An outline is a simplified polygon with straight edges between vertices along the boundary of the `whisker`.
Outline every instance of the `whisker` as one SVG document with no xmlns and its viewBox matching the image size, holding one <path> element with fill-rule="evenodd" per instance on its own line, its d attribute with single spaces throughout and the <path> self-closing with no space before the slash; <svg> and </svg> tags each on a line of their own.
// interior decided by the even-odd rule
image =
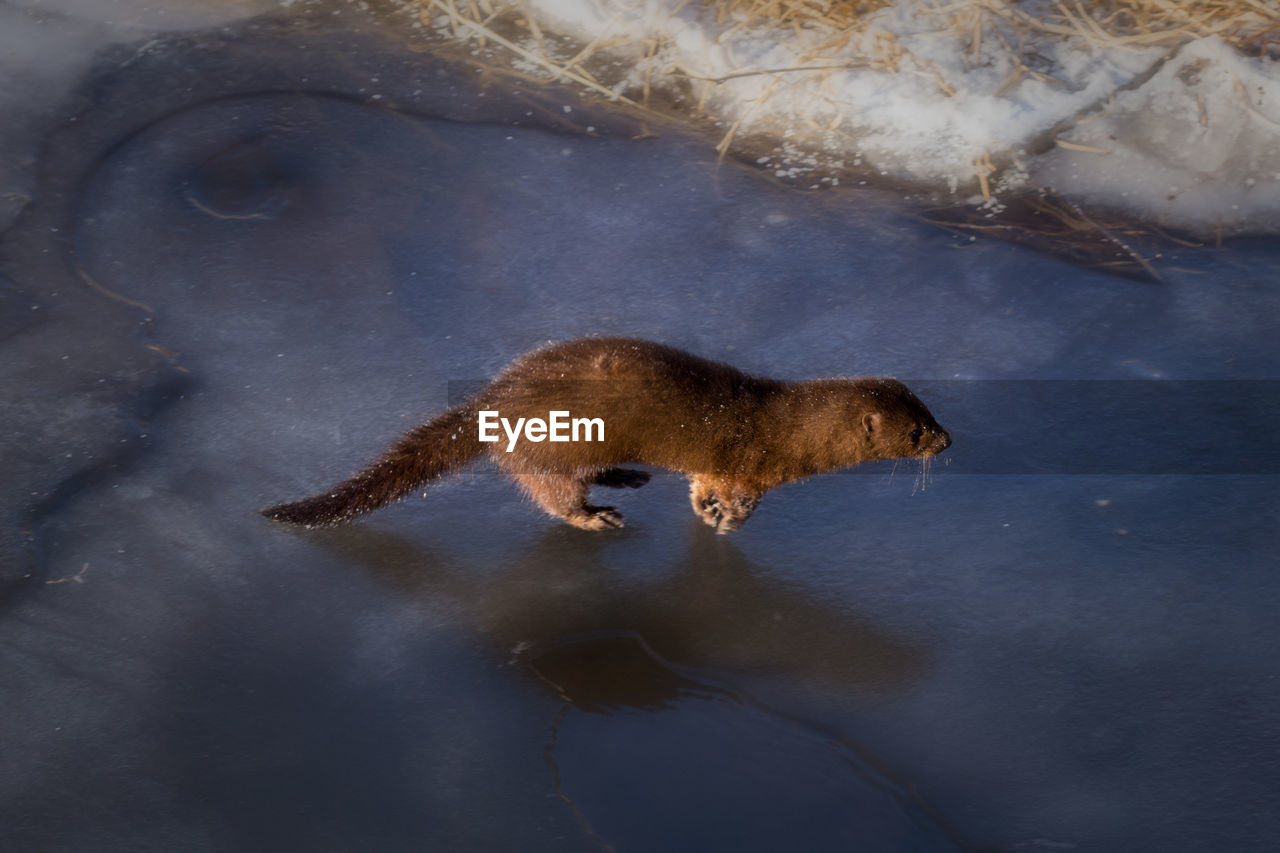
<svg viewBox="0 0 1280 853">
<path fill-rule="evenodd" d="M 920 457 L 920 468 L 912 494 L 914 495 L 917 490 L 916 485 L 921 493 L 927 489 L 930 472 L 930 466 L 933 458 L 929 456 Z"/>
</svg>

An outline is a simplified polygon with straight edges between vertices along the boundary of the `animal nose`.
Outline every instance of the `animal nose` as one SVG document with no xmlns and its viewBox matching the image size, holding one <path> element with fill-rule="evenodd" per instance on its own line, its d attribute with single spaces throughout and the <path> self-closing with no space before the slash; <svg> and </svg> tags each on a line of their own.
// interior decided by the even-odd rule
<svg viewBox="0 0 1280 853">
<path fill-rule="evenodd" d="M 951 438 L 949 432 L 939 427 L 937 432 L 940 443 L 939 453 L 951 446 Z"/>
</svg>

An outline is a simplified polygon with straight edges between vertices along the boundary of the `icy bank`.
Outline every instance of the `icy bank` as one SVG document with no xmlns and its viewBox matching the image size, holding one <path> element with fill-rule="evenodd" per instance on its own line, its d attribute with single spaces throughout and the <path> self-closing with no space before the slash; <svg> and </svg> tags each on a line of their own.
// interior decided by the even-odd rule
<svg viewBox="0 0 1280 853">
<path fill-rule="evenodd" d="M 5 118 L 0 130 L 0 226 L 7 224 L 28 201 L 33 179 L 31 172 L 37 157 L 36 144 L 69 90 L 89 68 L 99 50 L 115 45 L 136 43 L 139 53 L 151 47 L 151 40 L 160 33 L 215 26 L 260 14 L 278 6 L 277 0 L 119 0 L 8 0 L 0 5 L 0 108 Z"/>
<path fill-rule="evenodd" d="M 902 0 L 861 16 L 849 12 L 841 19 L 763 17 L 745 7 L 671 0 L 529 0 L 518 4 L 514 59 L 535 74 L 566 73 L 638 102 L 661 90 L 681 108 L 710 118 L 723 130 L 722 149 L 745 151 L 780 176 L 808 185 L 839 181 L 841 172 L 882 176 L 997 209 L 1003 196 L 1042 188 L 1203 234 L 1275 231 L 1280 225 L 1280 72 L 1271 58 L 1249 58 L 1216 37 L 1121 38 L 1110 36 L 1082 13 L 1069 28 L 1032 4 L 964 3 L 933 7 L 919 0 Z M 500 3 L 473 22 L 446 0 L 422 0 L 423 13 L 438 29 L 476 39 L 503 20 Z M 552 34 L 571 36 L 569 46 Z"/>
</svg>

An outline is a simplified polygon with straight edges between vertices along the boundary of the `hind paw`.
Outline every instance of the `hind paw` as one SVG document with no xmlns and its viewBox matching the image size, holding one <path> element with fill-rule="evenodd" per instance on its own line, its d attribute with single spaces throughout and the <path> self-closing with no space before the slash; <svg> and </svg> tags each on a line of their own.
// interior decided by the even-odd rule
<svg viewBox="0 0 1280 853">
<path fill-rule="evenodd" d="M 572 518 L 566 519 L 570 524 L 585 530 L 607 530 L 625 527 L 624 516 L 612 506 L 590 507 L 589 514 Z"/>
</svg>

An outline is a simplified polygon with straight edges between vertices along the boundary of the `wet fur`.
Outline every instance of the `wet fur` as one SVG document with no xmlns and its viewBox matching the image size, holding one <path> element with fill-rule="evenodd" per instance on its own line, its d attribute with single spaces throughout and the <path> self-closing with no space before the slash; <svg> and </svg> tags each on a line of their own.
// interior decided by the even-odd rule
<svg viewBox="0 0 1280 853">
<path fill-rule="evenodd" d="M 883 378 L 831 379 L 791 382 L 760 378 L 658 343 L 630 339 L 590 338 L 550 345 L 523 355 L 473 398 L 409 432 L 372 465 L 324 494 L 262 510 L 268 518 L 308 526 L 334 525 L 403 497 L 431 480 L 486 453 L 545 511 L 577 527 L 599 531 L 623 526 L 623 517 L 614 507 L 592 505 L 586 500 L 592 485 L 638 488 L 648 481 L 648 473 L 619 467 L 626 464 L 644 464 L 678 471 L 690 478 L 693 512 L 722 534 L 745 523 L 769 489 L 805 477 L 878 459 L 931 458 L 950 445 L 950 436 L 902 382 Z M 478 412 L 496 409 L 504 419 L 547 417 L 550 410 L 567 410 L 575 417 L 604 418 L 604 441 L 555 443 L 520 440 L 508 454 L 505 437 L 497 443 L 479 442 Z"/>
</svg>

